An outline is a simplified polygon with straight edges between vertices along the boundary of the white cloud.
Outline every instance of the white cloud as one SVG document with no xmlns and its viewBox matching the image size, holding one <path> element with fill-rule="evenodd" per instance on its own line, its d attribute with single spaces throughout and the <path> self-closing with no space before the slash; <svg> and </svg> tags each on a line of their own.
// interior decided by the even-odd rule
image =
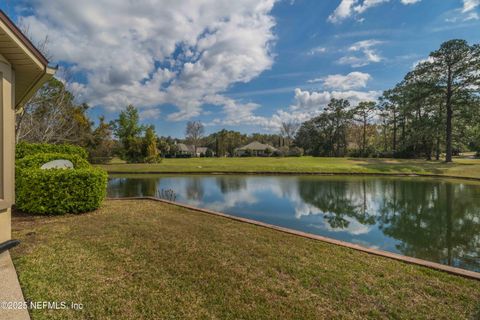
<svg viewBox="0 0 480 320">
<path fill-rule="evenodd" d="M 248 82 L 273 65 L 271 45 L 275 38 L 272 29 L 275 22 L 270 12 L 276 0 L 241 0 L 237 1 L 223 0 L 133 1 L 97 0 L 70 1 L 64 0 L 32 0 L 28 12 L 35 11 L 35 16 L 24 17 L 24 22 L 29 25 L 33 38 L 38 40 L 49 34 L 51 52 L 55 54 L 54 59 L 72 64 L 72 70 L 86 77 L 86 83 L 74 84 L 88 102 L 94 105 L 102 105 L 111 110 L 117 110 L 130 103 L 145 109 L 153 109 L 160 105 L 169 103 L 178 107 L 178 111 L 170 115 L 171 120 L 187 119 L 201 114 L 203 105 L 238 82 Z"/>
<path fill-rule="evenodd" d="M 323 91 L 319 92 L 313 91 L 304 91 L 298 88 L 295 91 L 295 103 L 291 107 L 291 111 L 321 111 L 325 108 L 332 98 L 349 100 L 352 105 L 356 105 L 362 101 L 376 101 L 381 94 L 381 91 L 356 91 L 352 90 L 342 91 Z"/>
<path fill-rule="evenodd" d="M 328 22 L 329 21 L 333 23 L 337 23 L 351 16 L 352 15 L 354 6 L 357 2 L 357 0 L 341 0 L 340 4 L 338 6 L 334 11 L 328 18 Z"/>
<path fill-rule="evenodd" d="M 311 83 L 322 81 L 323 83 L 323 87 L 328 89 L 345 90 L 364 88 L 367 86 L 367 83 L 371 78 L 370 74 L 366 73 L 358 72 L 352 72 L 344 76 L 340 74 L 329 75 L 324 78 L 309 80 L 310 84 Z"/>
<path fill-rule="evenodd" d="M 308 52 L 308 55 L 314 55 L 321 54 L 327 52 L 327 48 L 323 47 L 316 47 L 312 49 Z"/>
<path fill-rule="evenodd" d="M 293 104 L 286 108 L 280 109 L 270 116 L 259 116 L 254 113 L 260 106 L 254 103 L 242 103 L 219 95 L 210 100 L 209 103 L 223 105 L 223 118 L 218 117 L 205 125 L 210 126 L 215 126 L 219 125 L 226 126 L 234 125 L 251 126 L 255 126 L 265 131 L 278 132 L 282 122 L 293 122 L 302 123 L 322 113 L 332 98 L 349 100 L 352 106 L 356 105 L 361 101 L 376 101 L 382 92 L 380 91 L 358 91 L 352 90 L 340 91 L 307 91 L 296 87 Z"/>
<path fill-rule="evenodd" d="M 338 23 L 356 14 L 361 14 L 369 9 L 384 3 L 390 2 L 390 0 L 341 0 L 340 4 L 337 7 L 332 14 L 328 17 L 327 21 L 334 23 Z M 422 0 L 399 0 L 403 5 L 407 5 L 416 3 Z M 365 18 L 361 18 L 357 20 L 362 23 Z M 472 0 L 464 0 L 467 1 L 472 1 Z M 474 2 L 478 0 L 473 0 Z"/>
<path fill-rule="evenodd" d="M 480 18 L 479 14 L 477 12 L 473 12 L 479 5 L 480 7 L 480 0 L 463 0 L 463 6 L 462 11 L 465 15 L 463 20 L 465 21 L 474 20 L 479 20 Z"/>
<path fill-rule="evenodd" d="M 434 60 L 433 58 L 429 56 L 429 57 L 415 61 L 412 65 L 411 69 L 416 69 L 414 68 L 418 66 L 418 65 L 422 63 L 429 62 L 431 63 L 435 61 Z"/>
<path fill-rule="evenodd" d="M 391 0 L 364 0 L 363 3 L 360 4 L 354 7 L 353 9 L 355 12 L 360 14 L 364 12 L 370 8 L 374 7 L 386 2 L 388 2 Z"/>
<path fill-rule="evenodd" d="M 453 23 L 460 21 L 480 20 L 479 13 L 475 12 L 476 8 L 480 5 L 480 0 L 463 0 L 463 6 L 460 8 L 451 11 L 447 13 L 447 17 L 445 19 L 446 22 Z"/>
<path fill-rule="evenodd" d="M 464 13 L 469 12 L 473 10 L 478 6 L 480 5 L 480 0 L 463 0 L 463 7 L 462 12 Z"/>
<path fill-rule="evenodd" d="M 140 111 L 139 115 L 141 120 L 148 120 L 157 119 L 159 118 L 161 113 L 159 109 L 157 108 L 153 109 L 147 109 Z"/>
<path fill-rule="evenodd" d="M 347 64 L 353 67 L 361 67 L 367 65 L 371 63 L 377 63 L 383 60 L 383 58 L 374 47 L 382 43 L 381 41 L 375 40 L 365 40 L 357 42 L 350 46 L 348 50 L 351 52 L 360 52 L 362 55 L 348 55 L 340 58 L 338 61 L 339 64 Z"/>
</svg>

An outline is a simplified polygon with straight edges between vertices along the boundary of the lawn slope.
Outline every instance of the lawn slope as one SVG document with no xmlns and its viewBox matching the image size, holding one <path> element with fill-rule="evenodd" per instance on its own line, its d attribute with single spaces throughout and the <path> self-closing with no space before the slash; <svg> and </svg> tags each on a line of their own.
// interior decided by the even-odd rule
<svg viewBox="0 0 480 320">
<path fill-rule="evenodd" d="M 434 319 L 459 319 L 472 317 L 480 311 L 480 282 L 324 243 L 152 201 L 131 200 L 125 201 L 105 201 L 102 208 L 93 213 L 60 217 L 15 217 L 13 221 L 13 237 L 21 240 L 22 244 L 11 251 L 25 297 L 34 301 L 71 301 L 84 304 L 83 311 L 61 310 L 37 310 L 32 312 L 33 319 L 189 319 L 205 318 L 226 319 L 361 319 L 370 318 L 387 319 L 427 318 Z"/>
</svg>

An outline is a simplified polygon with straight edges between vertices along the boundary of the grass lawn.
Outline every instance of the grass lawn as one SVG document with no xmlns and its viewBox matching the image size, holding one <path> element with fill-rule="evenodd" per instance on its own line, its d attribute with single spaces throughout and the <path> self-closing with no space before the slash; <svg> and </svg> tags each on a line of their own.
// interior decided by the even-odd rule
<svg viewBox="0 0 480 320">
<path fill-rule="evenodd" d="M 18 216 L 13 218 L 13 237 L 21 240 L 22 244 L 11 251 L 25 297 L 34 301 L 63 301 L 83 303 L 83 311 L 61 310 L 39 310 L 31 312 L 33 319 L 180 319 L 188 318 L 227 319 L 325 319 L 337 318 L 354 319 L 376 318 L 381 319 L 456 319 L 473 318 L 480 313 L 480 282 L 324 243 L 152 201 L 105 201 L 102 208 L 93 213 L 58 217 L 38 217 Z"/>
<path fill-rule="evenodd" d="M 450 176 L 480 178 L 480 160 L 474 159 L 455 159 L 455 163 L 449 164 L 439 161 L 380 159 L 332 158 L 301 157 L 279 158 L 253 158 L 201 158 L 179 159 L 165 159 L 159 164 L 124 164 L 116 162 L 111 164 L 99 166 L 113 173 L 156 173 L 223 172 L 247 173 L 252 172 L 279 173 L 283 172 L 328 173 L 346 173 L 421 174 L 445 175 Z"/>
</svg>

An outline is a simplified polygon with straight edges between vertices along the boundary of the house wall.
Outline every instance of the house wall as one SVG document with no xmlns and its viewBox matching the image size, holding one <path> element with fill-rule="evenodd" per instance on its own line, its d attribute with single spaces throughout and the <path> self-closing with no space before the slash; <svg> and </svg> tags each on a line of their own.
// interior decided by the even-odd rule
<svg viewBox="0 0 480 320">
<path fill-rule="evenodd" d="M 9 207 L 8 209 L 0 210 L 0 243 L 2 243 L 6 241 L 11 239 L 11 210 Z"/>
<path fill-rule="evenodd" d="M 11 235 L 11 210 L 10 208 L 14 201 L 14 162 L 15 140 L 15 127 L 14 94 L 14 73 L 9 62 L 0 54 L 0 243 L 10 239 Z"/>
</svg>

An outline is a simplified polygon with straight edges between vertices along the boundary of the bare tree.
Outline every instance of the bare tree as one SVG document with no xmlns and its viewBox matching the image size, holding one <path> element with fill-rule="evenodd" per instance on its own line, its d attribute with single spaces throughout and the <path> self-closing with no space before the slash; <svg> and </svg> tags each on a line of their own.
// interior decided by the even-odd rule
<svg viewBox="0 0 480 320">
<path fill-rule="evenodd" d="M 194 155 L 196 156 L 197 152 L 197 148 L 199 144 L 201 139 L 204 135 L 204 127 L 202 123 L 198 121 L 189 121 L 186 126 L 186 138 L 194 147 Z"/>
<path fill-rule="evenodd" d="M 16 111 L 16 142 L 23 141 L 46 143 L 62 143 L 66 142 L 80 144 L 86 144 L 90 138 L 91 124 L 85 112 L 88 107 L 85 105 L 75 103 L 75 95 L 67 89 L 72 74 L 66 69 L 62 69 L 60 74 L 58 75 L 60 80 L 53 78 L 37 91 L 35 95 L 24 105 Z M 21 31 L 31 40 L 40 51 L 48 60 L 52 60 L 52 55 L 48 52 L 49 40 L 48 34 L 40 41 L 35 41 L 32 37 L 28 23 L 21 19 L 19 23 Z"/>
<path fill-rule="evenodd" d="M 25 106 L 17 111 L 16 118 L 16 142 L 22 141 L 46 143 L 67 143 L 83 144 L 87 143 L 91 132 L 91 123 L 85 113 L 88 106 L 75 103 L 73 94 L 67 90 L 64 84 L 57 79 L 53 78 L 42 87 L 30 100 Z"/>
<path fill-rule="evenodd" d="M 287 122 L 282 122 L 280 127 L 281 135 L 285 138 L 286 138 L 288 146 L 290 145 L 291 141 L 293 141 L 296 133 L 298 130 L 300 126 L 298 123 L 291 121 Z"/>
</svg>

